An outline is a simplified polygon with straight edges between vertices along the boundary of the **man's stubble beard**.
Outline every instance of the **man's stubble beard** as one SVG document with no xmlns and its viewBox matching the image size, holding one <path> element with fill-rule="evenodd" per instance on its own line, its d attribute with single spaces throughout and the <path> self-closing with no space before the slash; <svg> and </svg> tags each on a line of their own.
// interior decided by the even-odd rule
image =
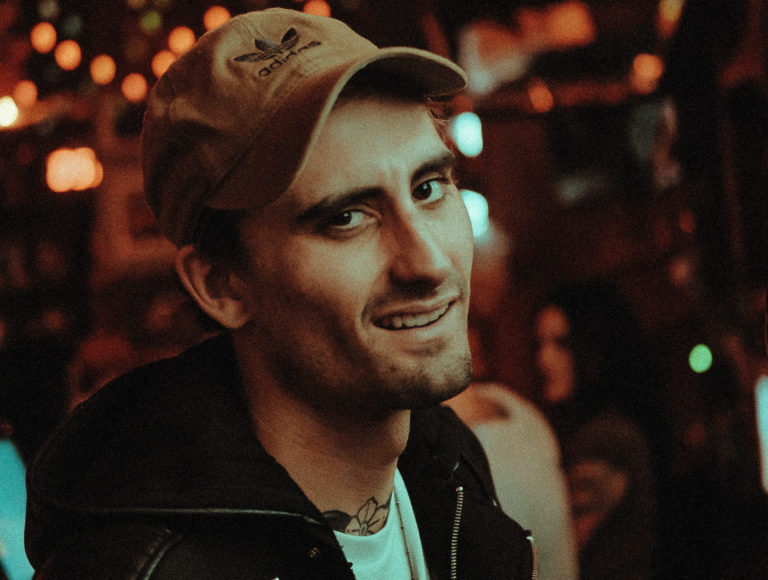
<svg viewBox="0 0 768 580">
<path fill-rule="evenodd" d="M 471 356 L 467 347 L 466 352 L 449 359 L 450 368 L 440 368 L 441 372 L 405 371 L 393 361 L 386 365 L 361 365 L 357 368 L 372 367 L 375 371 L 366 375 L 355 373 L 335 373 L 326 366 L 317 352 L 310 357 L 311 363 L 304 365 L 296 364 L 296 360 L 284 351 L 275 354 L 275 370 L 285 388 L 317 411 L 337 414 L 341 412 L 369 414 L 371 419 L 380 413 L 385 414 L 393 411 L 426 408 L 443 402 L 462 392 L 471 382 L 473 369 Z M 437 363 L 430 360 L 427 366 L 433 366 Z"/>
</svg>

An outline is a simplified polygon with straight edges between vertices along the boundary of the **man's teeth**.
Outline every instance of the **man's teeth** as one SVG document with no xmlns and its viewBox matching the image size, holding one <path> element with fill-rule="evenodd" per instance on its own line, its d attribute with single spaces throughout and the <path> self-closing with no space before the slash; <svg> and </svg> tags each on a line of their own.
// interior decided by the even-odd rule
<svg viewBox="0 0 768 580">
<path fill-rule="evenodd" d="M 407 314 L 388 316 L 384 318 L 380 321 L 380 326 L 389 329 L 405 329 L 425 326 L 437 320 L 444 315 L 450 305 L 447 305 L 442 308 L 433 312 L 424 314 L 414 315 Z"/>
</svg>

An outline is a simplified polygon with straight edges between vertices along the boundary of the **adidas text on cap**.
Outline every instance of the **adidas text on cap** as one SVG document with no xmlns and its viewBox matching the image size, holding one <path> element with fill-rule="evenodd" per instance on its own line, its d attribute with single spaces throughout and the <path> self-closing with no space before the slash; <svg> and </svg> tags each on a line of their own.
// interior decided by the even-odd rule
<svg viewBox="0 0 768 580">
<path fill-rule="evenodd" d="M 340 21 L 287 9 L 274 8 L 240 15 L 202 36 L 191 50 L 180 57 L 157 82 L 149 96 L 142 134 L 142 156 L 145 192 L 150 206 L 166 236 L 179 247 L 190 242 L 203 207 L 225 210 L 249 209 L 268 204 L 289 187 L 301 169 L 339 93 L 354 74 L 363 69 L 377 69 L 398 76 L 428 97 L 450 96 L 463 88 L 466 79 L 462 70 L 451 61 L 420 49 L 404 47 L 379 49 Z"/>
</svg>

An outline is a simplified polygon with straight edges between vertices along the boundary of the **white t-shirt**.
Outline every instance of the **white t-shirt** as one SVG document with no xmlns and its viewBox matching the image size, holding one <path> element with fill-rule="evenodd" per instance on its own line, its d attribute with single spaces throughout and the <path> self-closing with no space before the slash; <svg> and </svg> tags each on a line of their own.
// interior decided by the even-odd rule
<svg viewBox="0 0 768 580">
<path fill-rule="evenodd" d="M 334 532 L 347 558 L 353 565 L 352 569 L 357 580 L 411 580 L 411 566 L 415 580 L 429 580 L 417 524 L 404 482 L 398 470 L 395 474 L 393 496 L 388 517 L 384 527 L 377 533 L 366 536 L 358 536 L 338 532 Z M 406 553 L 410 554 L 410 565 Z M 405 544 L 404 538 L 407 543 L 407 553 Z"/>
</svg>

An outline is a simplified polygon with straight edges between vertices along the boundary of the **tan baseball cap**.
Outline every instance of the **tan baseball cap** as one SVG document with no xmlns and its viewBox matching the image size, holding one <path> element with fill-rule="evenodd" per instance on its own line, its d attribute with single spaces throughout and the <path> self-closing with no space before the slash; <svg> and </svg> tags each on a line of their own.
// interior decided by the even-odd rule
<svg viewBox="0 0 768 580">
<path fill-rule="evenodd" d="M 373 68 L 398 76 L 429 98 L 447 97 L 463 89 L 467 77 L 452 61 L 423 50 L 405 47 L 380 49 L 338 20 L 305 14 L 294 10 L 275 8 L 240 15 L 202 36 L 192 49 L 179 58 L 156 83 L 148 98 L 142 134 L 144 184 L 147 200 L 166 236 L 179 247 L 190 242 L 203 207 L 225 210 L 249 209 L 267 204 L 287 189 L 299 173 L 341 90 L 359 70 Z"/>
</svg>

